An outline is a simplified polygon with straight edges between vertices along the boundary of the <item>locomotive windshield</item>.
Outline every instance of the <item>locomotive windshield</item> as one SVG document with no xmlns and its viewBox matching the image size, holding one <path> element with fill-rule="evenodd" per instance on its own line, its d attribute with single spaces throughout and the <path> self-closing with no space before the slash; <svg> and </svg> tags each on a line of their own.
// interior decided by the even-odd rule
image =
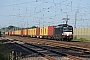
<svg viewBox="0 0 90 60">
<path fill-rule="evenodd" d="M 66 32 L 70 31 L 73 31 L 73 28 L 71 27 L 63 27 L 63 31 L 68 31 Z"/>
</svg>

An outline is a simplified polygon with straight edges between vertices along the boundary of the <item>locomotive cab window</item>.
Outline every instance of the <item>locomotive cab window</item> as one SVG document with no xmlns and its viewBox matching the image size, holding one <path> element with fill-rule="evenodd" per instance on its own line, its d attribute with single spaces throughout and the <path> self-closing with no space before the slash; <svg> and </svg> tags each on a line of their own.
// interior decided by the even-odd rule
<svg viewBox="0 0 90 60">
<path fill-rule="evenodd" d="M 71 27 L 63 27 L 63 31 L 72 31 L 74 29 Z"/>
</svg>

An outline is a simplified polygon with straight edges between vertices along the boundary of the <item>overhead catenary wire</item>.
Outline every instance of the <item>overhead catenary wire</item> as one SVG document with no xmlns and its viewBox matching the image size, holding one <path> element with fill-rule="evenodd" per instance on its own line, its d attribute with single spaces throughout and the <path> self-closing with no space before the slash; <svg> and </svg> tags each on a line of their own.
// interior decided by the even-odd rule
<svg viewBox="0 0 90 60">
<path fill-rule="evenodd" d="M 51 10 L 56 13 L 55 14 L 51 15 L 50 16 L 46 17 L 46 15 L 44 16 L 44 19 L 48 19 L 52 17 L 54 18 L 54 17 L 58 17 L 59 16 L 61 17 L 62 14 L 64 14 L 64 12 L 72 13 L 71 12 L 76 13 L 74 11 L 77 11 L 78 8 L 80 12 L 81 9 L 87 8 L 85 9 L 86 10 L 86 14 L 90 15 L 87 10 L 87 9 L 89 9 L 90 7 L 89 6 L 83 6 L 82 7 L 78 5 L 77 6 L 75 6 L 72 4 L 73 3 L 73 0 L 67 1 L 67 0 L 60 0 L 60 2 L 57 3 L 56 0 L 52 0 L 51 2 L 48 2 L 47 0 L 35 0 L 35 1 L 31 1 L 31 2 L 14 3 L 10 5 L 4 6 L 4 7 L 0 7 L 0 8 L 4 8 L 4 7 L 11 7 L 11 6 L 15 6 L 13 7 L 14 11 L 16 7 L 18 6 L 19 11 L 21 11 L 23 8 L 24 7 L 24 9 L 26 9 L 26 7 L 21 5 L 25 5 L 28 4 L 31 5 L 31 6 L 34 5 L 33 3 L 37 3 L 38 4 L 37 6 L 34 6 L 33 10 L 35 10 L 32 12 L 31 9 L 29 9 L 30 7 L 27 7 L 28 10 L 26 11 L 27 13 L 25 13 L 25 11 L 23 13 L 20 13 L 21 16 L 20 18 L 21 18 L 26 15 L 26 17 L 28 17 L 28 18 L 33 18 L 35 21 L 36 19 L 40 19 L 40 18 L 35 18 L 35 16 L 40 17 L 36 15 L 38 15 L 43 13 L 49 12 L 49 15 L 51 13 Z M 43 4 L 45 4 L 48 3 L 49 4 L 49 3 L 52 3 L 52 5 L 49 6 L 43 7 Z M 60 11 L 58 11 L 59 13 L 57 13 L 57 10 L 58 10 L 57 8 L 60 8 Z M 80 15 L 82 14 L 82 12 L 77 13 Z M 19 17 L 18 14 L 15 15 L 16 17 Z M 39 2 L 43 2 L 41 4 L 38 4 Z M 69 9 L 69 11 L 66 11 L 67 9 Z M 11 15 L 14 15 L 13 13 Z M 2 15 L 2 17 L 5 15 Z M 80 3 L 80 1 L 78 3 Z M 54 8 L 56 8 L 55 10 Z M 53 8 L 54 10 L 52 10 Z M 87 18 L 85 18 L 86 20 Z M 49 10 L 49 11 L 46 11 Z M 9 15 L 6 15 L 9 16 Z M 36 2 L 36 1 L 38 1 Z M 65 8 L 65 7 L 67 7 Z M 43 8 L 45 8 L 43 9 Z M 59 14 L 59 13 L 61 13 Z M 26 14 L 24 15 L 24 14 Z M 71 3 L 71 4 L 70 3 Z M 32 5 L 31 4 L 32 4 Z M 64 8 L 63 7 L 64 7 Z M 61 14 L 61 15 L 60 15 Z M 70 14 L 71 15 L 71 14 Z M 74 16 L 74 15 L 73 15 Z M 71 16 L 72 17 L 72 16 Z M 63 18 L 63 17 L 62 17 Z M 83 18 L 84 19 L 84 18 Z M 88 18 L 89 19 L 89 18 Z M 79 19 L 78 20 L 79 20 Z M 73 22 L 72 23 L 73 23 Z"/>
</svg>

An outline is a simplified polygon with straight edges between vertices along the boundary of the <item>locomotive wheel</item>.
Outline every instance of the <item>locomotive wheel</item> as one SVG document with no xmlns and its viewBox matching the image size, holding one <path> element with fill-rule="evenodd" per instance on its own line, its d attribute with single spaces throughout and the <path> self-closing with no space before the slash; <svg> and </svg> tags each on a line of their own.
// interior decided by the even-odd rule
<svg viewBox="0 0 90 60">
<path fill-rule="evenodd" d="M 69 42 L 72 40 L 70 39 L 66 40 Z"/>
</svg>

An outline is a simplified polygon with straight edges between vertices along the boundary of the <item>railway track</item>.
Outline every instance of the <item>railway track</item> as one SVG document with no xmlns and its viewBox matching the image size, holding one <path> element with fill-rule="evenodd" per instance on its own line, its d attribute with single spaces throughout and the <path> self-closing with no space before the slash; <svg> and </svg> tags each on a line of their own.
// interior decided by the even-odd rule
<svg viewBox="0 0 90 60">
<path fill-rule="evenodd" d="M 16 44 L 22 47 L 27 49 L 36 53 L 49 60 L 57 60 L 59 59 L 54 57 L 57 56 L 58 57 L 62 56 L 75 60 L 83 60 L 74 56 L 68 55 L 70 54 L 60 53 L 59 51 L 55 51 L 51 49 L 49 49 L 46 47 L 38 45 L 34 44 L 36 45 L 32 44 L 28 44 L 28 43 L 23 44 L 19 42 L 15 42 Z"/>
<path fill-rule="evenodd" d="M 87 44 L 83 43 L 82 44 L 80 43 L 69 42 L 57 41 L 49 40 L 45 39 L 41 40 L 43 39 L 39 39 L 37 42 L 33 41 L 28 43 L 31 43 L 36 44 L 34 43 L 38 44 L 36 43 L 41 44 L 51 46 L 57 47 L 61 47 L 69 49 L 76 51 L 78 51 L 84 53 L 90 54 L 90 44 L 89 46 L 90 43 Z"/>
<path fill-rule="evenodd" d="M 84 53 L 89 53 L 90 55 L 90 43 L 86 44 L 87 43 L 75 42 L 70 42 L 56 41 L 44 39 L 31 38 L 23 37 L 25 38 L 21 37 L 18 37 L 19 39 L 16 38 L 16 40 L 18 40 L 28 43 L 35 44 L 39 44 L 51 46 L 57 47 L 61 47 L 73 50 L 78 51 Z"/>
<path fill-rule="evenodd" d="M 68 54 L 62 53 L 58 51 L 56 51 L 52 49 L 49 48 L 49 47 L 35 44 L 31 44 L 25 43 L 19 41 L 11 40 L 13 41 L 8 40 L 10 41 L 9 44 L 10 42 L 15 44 L 15 45 L 23 48 L 31 51 L 38 54 L 39 55 L 40 55 L 45 58 L 49 60 L 57 60 L 61 58 L 59 57 L 64 57 L 69 58 L 69 60 L 71 59 L 76 60 L 83 60 L 74 56 L 72 56 Z"/>
<path fill-rule="evenodd" d="M 69 56 L 73 56 L 65 52 L 62 52 L 65 54 L 60 53 L 60 51 L 57 51 L 55 52 L 55 49 L 59 48 L 57 49 L 62 49 L 63 47 L 63 49 L 72 51 L 81 53 L 82 55 L 86 55 L 85 58 L 88 54 L 88 58 L 90 58 L 89 54 L 90 56 L 90 52 L 89 48 L 85 48 L 81 47 L 76 44 L 77 45 L 73 44 L 73 41 L 72 44 L 70 44 L 67 42 L 62 42 L 49 40 L 43 39 L 39 39 L 33 38 L 32 40 L 28 39 L 25 39 L 25 41 L 23 37 L 23 40 L 21 40 L 19 38 L 19 40 L 24 42 L 28 44 L 29 44 L 33 45 L 31 44 L 36 45 L 34 44 L 38 45 L 36 44 L 41 45 L 42 45 L 54 47 L 55 47 L 57 48 L 53 49 L 54 50 L 51 52 L 58 53 L 60 56 L 60 54 L 63 55 L 64 55 L 73 59 L 74 57 L 73 58 Z M 51 49 L 47 51 L 51 51 L 52 49 L 48 48 L 49 49 Z M 44 48 L 43 46 L 43 49 L 46 49 L 48 49 L 46 48 L 48 47 Z M 80 57 L 80 55 L 76 56 L 79 57 Z M 38 46 L 40 47 L 42 46 Z M 77 60 L 77 58 L 75 59 Z M 25 38 L 26 38 L 26 37 L 25 36 Z"/>
<path fill-rule="evenodd" d="M 44 40 L 43 42 L 40 43 L 39 41 L 39 44 L 42 44 L 50 46 L 60 47 L 72 50 L 77 51 L 84 53 L 90 54 L 90 48 L 89 47 L 87 48 L 84 46 L 80 45 L 70 44 L 71 42 L 70 43 L 66 42 L 61 42 L 55 41 L 57 42 L 52 41 L 48 41 L 46 44 Z"/>
</svg>

